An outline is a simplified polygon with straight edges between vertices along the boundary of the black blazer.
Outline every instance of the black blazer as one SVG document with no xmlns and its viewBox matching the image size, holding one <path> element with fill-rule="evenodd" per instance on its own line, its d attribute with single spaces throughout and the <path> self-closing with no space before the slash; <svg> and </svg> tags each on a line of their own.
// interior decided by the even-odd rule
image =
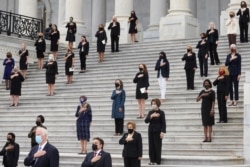
<svg viewBox="0 0 250 167">
<path fill-rule="evenodd" d="M 11 143 L 9 143 L 7 142 L 4 146 L 0 152 L 0 155 L 3 156 L 3 162 L 2 162 L 5 167 L 16 167 L 18 166 L 19 152 L 20 149 L 19 144 L 15 143 L 11 144 L 14 145 L 14 148 L 11 150 L 6 151 L 5 148 L 6 147 Z"/>
<path fill-rule="evenodd" d="M 237 16 L 239 16 L 239 23 L 248 23 L 249 21 L 249 8 L 245 8 L 247 9 L 243 12 L 243 15 L 240 8 L 239 11 L 238 9 Z"/>
<path fill-rule="evenodd" d="M 182 61 L 185 61 L 186 62 L 184 68 L 185 70 L 189 70 L 195 68 L 197 68 L 196 57 L 195 53 L 191 53 L 193 54 L 190 56 L 186 55 L 188 54 L 184 54 L 184 57 L 183 55 Z"/>
<path fill-rule="evenodd" d="M 228 66 L 229 71 L 229 75 L 232 76 L 236 76 L 241 75 L 241 55 L 237 53 L 236 54 L 237 58 L 231 61 L 230 62 L 231 54 L 227 55 L 227 56 L 226 60 L 225 65 Z"/>
<path fill-rule="evenodd" d="M 146 120 L 145 118 L 145 123 L 149 123 L 148 132 L 161 132 L 166 133 L 166 122 L 165 115 L 164 111 L 160 110 L 156 111 L 152 110 L 147 114 Z M 156 112 L 160 114 L 160 116 L 158 117 L 150 118 L 151 116 L 154 112 Z"/>
<path fill-rule="evenodd" d="M 210 30 L 209 28 L 206 33 L 208 43 L 211 43 L 216 44 L 216 40 L 217 42 L 219 40 L 219 36 L 218 31 L 217 29 L 214 29 L 214 32 L 209 34 Z"/>
<path fill-rule="evenodd" d="M 39 40 L 40 39 L 36 40 L 35 44 L 34 45 L 36 46 L 36 50 L 39 52 L 45 52 L 46 48 L 46 43 L 44 39 L 42 39 L 42 42 L 38 42 Z"/>
<path fill-rule="evenodd" d="M 111 34 L 109 35 L 119 36 L 120 34 L 120 23 L 118 22 L 116 22 L 116 26 L 113 27 L 113 22 L 111 22 L 108 27 L 109 31 L 111 28 Z"/>
<path fill-rule="evenodd" d="M 101 159 L 96 162 L 92 164 L 91 161 L 91 160 L 94 156 L 94 152 L 91 152 L 87 154 L 83 162 L 82 163 L 81 167 L 112 167 L 112 162 L 110 153 L 106 152 L 102 150 L 98 155 L 102 156 L 101 157 Z"/>
<path fill-rule="evenodd" d="M 202 43 L 202 40 L 200 40 L 197 44 L 196 48 L 199 49 L 198 54 L 198 58 L 204 58 L 206 54 L 209 55 L 208 52 L 208 46 L 207 41 L 206 39 L 204 44 L 200 44 Z"/>
<path fill-rule="evenodd" d="M 160 66 L 161 60 L 160 58 L 159 60 L 157 60 L 155 67 L 155 71 L 157 71 L 157 78 L 161 77 L 160 76 L 160 71 L 162 76 L 162 77 L 167 78 L 169 78 L 169 70 L 170 72 L 169 65 L 169 61 L 167 60 L 162 62 L 167 63 L 163 66 Z"/>
<path fill-rule="evenodd" d="M 46 69 L 46 74 L 50 74 L 48 75 L 53 74 L 54 75 L 58 74 L 58 66 L 56 61 L 52 61 L 54 62 L 51 64 L 47 64 L 50 62 L 46 62 L 43 67 L 44 68 Z"/>
<path fill-rule="evenodd" d="M 49 143 L 47 143 L 43 149 L 47 153 L 44 156 L 40 157 L 37 159 L 34 158 L 34 155 L 38 150 L 39 145 L 33 147 L 27 156 L 24 160 L 24 164 L 25 166 L 40 167 L 59 167 L 59 154 L 58 150 L 54 146 Z"/>
<path fill-rule="evenodd" d="M 84 55 L 88 55 L 89 51 L 89 42 L 86 42 L 83 46 L 81 41 L 80 43 L 79 41 L 78 50 L 79 48 L 79 54 L 82 54 L 83 52 Z M 82 48 L 83 47 L 83 51 L 82 53 Z"/>
<path fill-rule="evenodd" d="M 134 140 L 127 142 L 126 139 L 128 135 L 128 133 L 125 133 L 121 139 L 119 140 L 119 144 L 124 145 L 123 152 L 122 151 L 122 156 L 126 158 L 135 158 L 142 157 L 142 139 L 141 134 L 135 131 L 134 130 L 133 139 Z"/>
<path fill-rule="evenodd" d="M 104 29 L 103 32 L 100 33 L 100 31 L 97 31 L 95 35 L 96 38 L 97 36 L 97 41 L 100 42 L 102 42 L 104 39 L 106 44 L 107 42 L 107 37 L 106 32 Z"/>
<path fill-rule="evenodd" d="M 224 78 L 222 79 L 217 79 L 221 76 L 219 76 L 214 80 L 213 85 L 216 86 L 217 86 L 217 93 L 221 93 L 224 92 L 226 96 L 228 96 L 230 89 L 230 80 L 228 76 L 224 75 Z"/>
<path fill-rule="evenodd" d="M 137 83 L 137 88 L 136 86 L 137 89 L 144 88 L 145 86 L 146 90 L 148 90 L 149 84 L 149 79 L 148 74 L 147 74 L 143 72 L 138 72 L 135 76 L 133 80 L 134 83 Z M 138 79 L 138 75 L 141 75 L 139 74 L 143 74 L 143 77 L 139 78 Z"/>
</svg>

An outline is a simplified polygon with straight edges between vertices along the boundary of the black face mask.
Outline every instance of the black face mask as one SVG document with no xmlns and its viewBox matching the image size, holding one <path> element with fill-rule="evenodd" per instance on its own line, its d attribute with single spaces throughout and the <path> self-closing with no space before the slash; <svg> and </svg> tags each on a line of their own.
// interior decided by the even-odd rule
<svg viewBox="0 0 250 167">
<path fill-rule="evenodd" d="M 119 83 L 115 83 L 115 86 L 116 88 L 120 86 L 120 84 Z"/>
<path fill-rule="evenodd" d="M 134 130 L 132 129 L 128 129 L 128 133 L 131 134 L 132 134 Z"/>
<path fill-rule="evenodd" d="M 142 72 L 143 70 L 143 68 L 139 68 L 139 71 Z"/>
<path fill-rule="evenodd" d="M 37 121 L 36 120 L 36 125 L 39 126 L 41 125 L 41 122 Z"/>
<path fill-rule="evenodd" d="M 207 89 L 209 89 L 211 87 L 208 85 L 203 86 Z"/>
<path fill-rule="evenodd" d="M 230 15 L 230 18 L 233 18 L 234 16 L 235 15 Z"/>
<path fill-rule="evenodd" d="M 95 151 L 97 150 L 97 145 L 96 144 L 92 144 L 92 150 Z"/>
<path fill-rule="evenodd" d="M 191 52 L 191 50 L 189 49 L 187 49 L 187 52 Z"/>
<path fill-rule="evenodd" d="M 205 39 L 205 37 L 201 37 L 201 39 Z"/>
<path fill-rule="evenodd" d="M 14 142 L 13 141 L 12 139 L 8 138 L 7 137 L 7 142 L 10 143 Z"/>
</svg>

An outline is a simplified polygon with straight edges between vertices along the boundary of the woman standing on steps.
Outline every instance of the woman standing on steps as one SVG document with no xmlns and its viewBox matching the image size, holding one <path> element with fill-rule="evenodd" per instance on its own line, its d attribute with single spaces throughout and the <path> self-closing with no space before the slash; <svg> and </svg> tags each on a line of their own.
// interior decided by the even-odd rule
<svg viewBox="0 0 250 167">
<path fill-rule="evenodd" d="M 58 74 L 58 66 L 56 61 L 54 61 L 54 55 L 52 54 L 50 54 L 48 60 L 44 66 L 42 67 L 46 69 L 46 82 L 48 85 L 48 92 L 47 96 L 53 96 L 54 94 L 55 84 L 55 80 Z"/>
<path fill-rule="evenodd" d="M 43 64 L 44 56 L 46 49 L 46 43 L 43 37 L 43 34 L 42 33 L 38 33 L 38 38 L 35 43 L 34 45 L 36 46 L 36 50 L 38 62 L 38 68 L 40 71 L 43 67 Z"/>
<path fill-rule="evenodd" d="M 56 59 L 57 61 L 58 47 L 59 47 L 60 33 L 58 29 L 57 30 L 57 25 L 53 24 L 52 27 L 52 31 L 50 35 L 51 45 L 50 51 L 53 53 L 55 61 Z"/>
<path fill-rule="evenodd" d="M 100 24 L 98 28 L 98 30 L 95 35 L 96 38 L 97 36 L 97 51 L 99 55 L 99 62 L 103 62 L 104 60 L 104 54 L 107 41 L 107 37 L 106 32 L 104 29 L 104 25 L 102 24 Z"/>
<path fill-rule="evenodd" d="M 201 100 L 202 100 L 201 106 L 201 110 L 202 122 L 204 129 L 204 138 L 203 142 L 211 142 L 212 140 L 212 127 L 214 124 L 214 117 L 215 111 L 214 113 L 215 99 L 215 93 L 213 89 L 212 88 L 212 84 L 210 80 L 209 79 L 205 79 L 203 83 L 203 87 L 206 88 L 200 92 L 196 100 L 197 102 Z"/>
<path fill-rule="evenodd" d="M 81 152 L 78 154 L 86 154 L 87 152 L 87 142 L 89 142 L 90 136 L 90 128 L 92 120 L 92 111 L 91 106 L 85 101 L 87 101 L 87 97 L 85 96 L 80 96 L 79 101 L 80 99 L 80 105 L 78 105 L 75 115 L 77 118 L 76 124 L 77 130 L 77 137 L 79 141 L 80 139 L 81 148 Z"/>
<path fill-rule="evenodd" d="M 79 73 L 83 73 L 86 72 L 86 60 L 88 55 L 89 49 L 89 43 L 86 38 L 86 36 L 82 35 L 81 40 L 79 43 L 78 47 L 79 51 L 80 58 L 81 70 Z"/>
<path fill-rule="evenodd" d="M 67 81 L 66 84 L 71 84 L 72 82 L 74 70 L 74 60 L 75 62 L 74 58 L 75 60 L 74 56 L 75 58 L 73 51 L 72 53 L 72 49 L 68 49 L 67 55 L 66 53 L 64 60 L 65 58 L 65 73 L 67 77 Z"/>
<path fill-rule="evenodd" d="M 3 79 L 5 80 L 6 88 L 6 90 L 9 90 L 10 88 L 10 76 L 13 69 L 15 65 L 15 62 L 13 58 L 12 59 L 12 55 L 11 52 L 7 52 L 6 56 L 6 60 L 5 58 L 3 64 L 5 66 L 4 71 Z"/>
<path fill-rule="evenodd" d="M 148 72 L 147 68 L 145 64 L 139 64 L 139 71 L 135 76 L 133 80 L 134 83 L 136 83 L 136 98 L 138 102 L 139 113 L 137 118 L 144 118 L 145 108 L 145 100 L 148 99 L 148 95 L 149 79 Z"/>
<path fill-rule="evenodd" d="M 21 50 L 19 50 L 19 56 L 20 58 L 19 63 L 19 67 L 21 71 L 24 78 L 26 78 L 27 71 L 28 65 L 28 59 L 29 53 L 27 49 L 26 48 L 26 44 L 22 43 L 21 47 L 22 46 Z"/>
</svg>

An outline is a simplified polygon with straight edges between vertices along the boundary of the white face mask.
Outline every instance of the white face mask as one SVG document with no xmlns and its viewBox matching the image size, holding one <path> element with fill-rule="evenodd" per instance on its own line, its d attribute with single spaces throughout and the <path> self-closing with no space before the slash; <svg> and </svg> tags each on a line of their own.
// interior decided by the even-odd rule
<svg viewBox="0 0 250 167">
<path fill-rule="evenodd" d="M 154 110 L 158 109 L 157 105 L 152 105 L 152 109 Z"/>
</svg>

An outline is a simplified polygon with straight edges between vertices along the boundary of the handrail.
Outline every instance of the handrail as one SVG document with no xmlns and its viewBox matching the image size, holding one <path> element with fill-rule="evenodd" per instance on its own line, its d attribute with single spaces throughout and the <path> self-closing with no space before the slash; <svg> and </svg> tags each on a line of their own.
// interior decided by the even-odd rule
<svg viewBox="0 0 250 167">
<path fill-rule="evenodd" d="M 41 19 L 34 18 L 27 16 L 22 15 L 4 11 L 0 10 L 0 35 L 2 32 L 6 32 L 9 36 L 13 34 L 17 35 L 19 38 L 24 37 L 34 39 L 37 37 L 37 33 L 40 32 L 44 32 L 43 29 L 43 20 Z"/>
</svg>

